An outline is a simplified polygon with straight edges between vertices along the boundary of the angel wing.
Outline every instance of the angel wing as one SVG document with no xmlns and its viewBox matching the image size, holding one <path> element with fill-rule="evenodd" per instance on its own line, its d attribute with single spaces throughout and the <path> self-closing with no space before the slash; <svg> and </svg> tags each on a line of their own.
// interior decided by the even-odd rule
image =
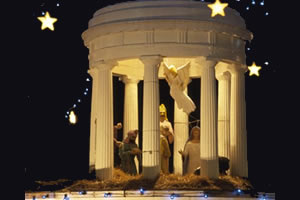
<svg viewBox="0 0 300 200">
<path fill-rule="evenodd" d="M 164 65 L 164 73 L 166 77 L 166 79 L 170 87 L 170 94 L 177 104 L 179 109 L 181 109 L 188 114 L 193 111 L 194 111 L 196 107 L 194 103 L 187 95 L 184 91 L 188 84 L 190 80 L 189 76 L 189 72 L 190 62 L 189 62 L 184 65 L 180 67 L 177 69 L 173 66 L 168 66 L 165 62 Z"/>
<path fill-rule="evenodd" d="M 175 77 L 171 75 L 171 71 L 170 71 L 172 67 L 175 67 L 171 65 L 172 66 L 168 66 L 165 62 L 163 62 L 164 70 L 164 74 L 169 85 L 171 86 L 174 78 Z M 177 75 L 177 72 L 176 73 Z"/>
<path fill-rule="evenodd" d="M 186 88 L 190 81 L 189 72 L 190 66 L 190 62 L 188 62 L 182 66 L 178 68 L 177 69 L 177 73 L 180 79 L 183 83 L 181 86 L 183 87 L 180 89 L 184 90 Z"/>
</svg>

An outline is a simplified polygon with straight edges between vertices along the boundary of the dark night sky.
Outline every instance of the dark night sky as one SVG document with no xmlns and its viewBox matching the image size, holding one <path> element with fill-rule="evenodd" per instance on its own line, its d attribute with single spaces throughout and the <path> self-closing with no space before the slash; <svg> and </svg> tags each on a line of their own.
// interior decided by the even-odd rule
<svg viewBox="0 0 300 200">
<path fill-rule="evenodd" d="M 126 1 L 102 1 L 98 0 L 82 1 L 40 1 L 31 2 L 31 9 L 27 13 L 30 19 L 28 28 L 30 45 L 29 52 L 29 63 L 24 72 L 26 77 L 23 92 L 23 103 L 26 114 L 26 132 L 25 165 L 29 175 L 36 179 L 72 177 L 84 175 L 88 169 L 89 145 L 89 123 L 91 100 L 91 82 L 85 80 L 91 77 L 87 74 L 88 66 L 88 50 L 84 45 L 81 36 L 82 32 L 87 29 L 88 23 L 95 11 L 105 6 Z M 247 64 L 251 65 L 253 61 L 262 68 L 260 77 L 246 75 L 246 91 L 249 175 L 250 180 L 262 190 L 275 189 L 273 174 L 275 162 L 274 149 L 274 138 L 278 131 L 275 125 L 278 115 L 274 107 L 278 106 L 279 97 L 277 84 L 281 68 L 275 55 L 276 44 L 272 36 L 275 30 L 274 23 L 276 12 L 275 1 L 265 0 L 265 6 L 258 5 L 263 0 L 256 0 L 256 5 L 251 4 L 252 0 L 243 0 L 239 3 L 235 0 L 223 1 L 228 2 L 230 7 L 235 8 L 246 21 L 247 28 L 254 34 L 254 40 L 246 46 L 252 48 L 247 52 Z M 37 17 L 42 15 L 42 11 L 49 11 L 50 15 L 59 19 L 54 25 L 56 31 L 40 30 L 41 24 Z M 173 110 L 173 104 L 168 93 L 168 86 L 165 81 L 161 81 L 161 103 L 165 103 L 169 109 Z M 70 125 L 65 117 L 66 112 L 75 103 L 79 106 L 75 109 L 80 121 L 74 126 Z M 188 91 L 195 103 L 199 106 L 199 80 L 193 80 Z M 114 100 L 114 123 L 122 121 L 123 101 Z M 123 83 L 114 78 L 114 99 L 123 99 L 124 91 Z M 139 87 L 140 94 L 138 102 L 142 103 L 142 86 L 140 82 Z M 192 115 L 199 119 L 199 107 Z M 172 122 L 173 114 L 171 110 L 168 117 Z M 83 94 L 88 87 L 87 95 Z M 269 12 L 269 16 L 265 16 L 265 12 Z M 81 99 L 81 103 L 77 103 L 77 99 Z M 250 7 L 249 12 L 244 8 Z M 74 175 L 74 169 L 78 172 Z M 264 62 L 269 62 L 268 66 Z"/>
</svg>

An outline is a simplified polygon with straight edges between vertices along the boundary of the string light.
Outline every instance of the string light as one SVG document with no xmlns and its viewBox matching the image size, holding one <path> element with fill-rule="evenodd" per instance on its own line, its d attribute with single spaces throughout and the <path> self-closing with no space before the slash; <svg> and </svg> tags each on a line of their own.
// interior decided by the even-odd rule
<svg viewBox="0 0 300 200">
<path fill-rule="evenodd" d="M 110 192 L 106 193 L 108 192 L 104 193 L 104 196 L 105 198 L 113 196 L 112 195 Z"/>
<path fill-rule="evenodd" d="M 144 195 L 144 189 L 142 188 L 139 190 L 141 195 Z"/>
<path fill-rule="evenodd" d="M 84 195 L 88 193 L 85 191 L 80 191 L 79 193 L 80 195 Z"/>
<path fill-rule="evenodd" d="M 66 193 L 64 196 L 64 199 L 62 200 L 70 200 L 70 199 Z"/>
<path fill-rule="evenodd" d="M 177 195 L 173 193 L 170 195 L 170 199 L 174 199 L 176 196 Z"/>
</svg>

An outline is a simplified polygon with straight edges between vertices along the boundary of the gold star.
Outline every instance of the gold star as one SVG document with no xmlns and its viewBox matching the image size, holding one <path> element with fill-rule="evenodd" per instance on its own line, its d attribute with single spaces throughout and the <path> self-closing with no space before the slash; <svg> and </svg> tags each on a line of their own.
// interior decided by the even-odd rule
<svg viewBox="0 0 300 200">
<path fill-rule="evenodd" d="M 211 4 L 208 4 L 208 6 L 212 11 L 211 17 L 213 17 L 217 15 L 218 14 L 222 15 L 220 16 L 225 16 L 225 12 L 224 11 L 225 7 L 229 6 L 228 5 L 228 3 L 222 3 L 218 0 L 216 0 L 215 3 Z"/>
<path fill-rule="evenodd" d="M 250 75 L 249 73 L 250 76 L 254 75 L 259 76 L 259 70 L 262 68 L 260 66 L 256 66 L 255 62 L 253 62 L 252 66 L 249 66 L 248 68 L 250 71 Z"/>
<path fill-rule="evenodd" d="M 38 21 L 39 19 L 42 23 L 41 30 L 43 30 L 47 28 L 48 28 L 53 31 L 54 31 L 54 27 L 53 25 L 57 20 L 57 18 L 53 18 L 49 16 L 51 15 L 47 12 L 46 11 L 45 17 L 38 17 Z"/>
</svg>

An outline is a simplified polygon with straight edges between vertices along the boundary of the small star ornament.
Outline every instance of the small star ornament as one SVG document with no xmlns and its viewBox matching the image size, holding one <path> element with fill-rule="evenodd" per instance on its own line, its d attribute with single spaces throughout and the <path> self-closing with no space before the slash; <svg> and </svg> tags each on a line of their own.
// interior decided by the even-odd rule
<svg viewBox="0 0 300 200">
<path fill-rule="evenodd" d="M 40 20 L 42 23 L 41 30 L 43 30 L 47 28 L 48 28 L 52 31 L 54 31 L 54 27 L 53 25 L 57 20 L 57 18 L 54 18 L 50 17 L 49 11 L 48 13 L 47 11 L 44 17 L 37 17 L 39 21 Z"/>
<path fill-rule="evenodd" d="M 212 10 L 211 17 L 213 17 L 219 14 L 219 15 L 224 16 L 225 16 L 225 14 L 224 10 L 228 5 L 228 3 L 222 3 L 218 0 L 216 0 L 215 3 L 211 4 L 208 4 L 208 7 Z"/>
<path fill-rule="evenodd" d="M 259 76 L 259 71 L 261 68 L 261 66 L 256 66 L 255 62 L 253 62 L 252 66 L 249 66 L 248 68 L 250 71 L 249 77 L 250 76 L 254 75 Z"/>
</svg>

